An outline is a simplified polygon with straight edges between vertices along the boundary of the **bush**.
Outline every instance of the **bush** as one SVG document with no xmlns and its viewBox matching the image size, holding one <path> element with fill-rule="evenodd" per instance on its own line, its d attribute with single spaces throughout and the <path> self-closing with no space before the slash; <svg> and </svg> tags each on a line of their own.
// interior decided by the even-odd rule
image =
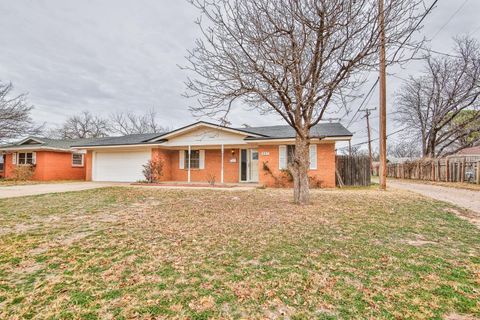
<svg viewBox="0 0 480 320">
<path fill-rule="evenodd" d="M 158 183 L 163 175 L 163 166 L 164 168 L 163 161 L 162 161 L 158 159 L 153 159 L 155 160 L 150 160 L 146 163 L 148 164 L 143 165 L 143 174 L 145 177 L 148 183 Z"/>
<path fill-rule="evenodd" d="M 35 171 L 35 167 L 32 165 L 18 165 L 14 168 L 13 173 L 13 180 L 22 181 L 24 181 L 31 180 L 33 176 Z"/>
</svg>

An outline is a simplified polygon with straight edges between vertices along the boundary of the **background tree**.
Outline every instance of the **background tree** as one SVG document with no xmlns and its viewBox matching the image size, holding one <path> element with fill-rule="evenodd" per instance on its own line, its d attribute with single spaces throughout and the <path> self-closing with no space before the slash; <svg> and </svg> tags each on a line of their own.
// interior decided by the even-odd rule
<svg viewBox="0 0 480 320">
<path fill-rule="evenodd" d="M 454 146 L 449 150 L 459 150 L 470 147 L 475 146 L 480 144 L 480 110 L 463 110 L 455 117 L 450 125 L 455 127 L 454 130 L 464 133 L 458 135 L 458 139 L 456 140 Z"/>
<path fill-rule="evenodd" d="M 396 158 L 416 158 L 421 156 L 421 150 L 419 146 L 418 145 L 417 141 L 410 141 L 407 139 L 389 145 L 388 149 L 387 147 L 387 152 L 388 156 Z"/>
<path fill-rule="evenodd" d="M 426 66 L 422 76 L 418 77 L 411 77 L 405 83 L 397 96 L 398 114 L 398 121 L 412 129 L 412 134 L 417 134 L 420 138 L 423 156 L 432 158 L 447 155 L 474 144 L 478 141 L 480 114 L 479 110 L 480 82 L 480 50 L 479 43 L 475 40 L 467 37 L 456 39 L 455 55 L 449 56 L 434 56 L 430 55 L 426 57 Z"/>
<path fill-rule="evenodd" d="M 155 133 L 159 133 L 168 131 L 168 129 L 160 125 L 157 121 L 157 113 L 152 109 L 142 115 L 138 115 L 134 113 L 126 113 L 120 112 L 112 114 L 109 119 L 110 123 L 111 131 L 114 133 L 124 135 L 132 134 Z"/>
<path fill-rule="evenodd" d="M 194 74 L 187 81 L 187 96 L 196 98 L 200 106 L 191 108 L 194 114 L 220 118 L 224 122 L 237 99 L 263 113 L 277 113 L 296 131 L 295 152 L 293 163 L 289 167 L 294 179 L 294 202 L 301 204 L 309 203 L 308 154 L 310 139 L 310 128 L 321 121 L 329 107 L 344 104 L 349 95 L 363 83 L 362 72 L 377 68 L 380 42 L 378 19 L 378 2 L 370 0 L 222 0 L 216 1 L 190 0 L 201 12 L 206 22 L 197 21 L 204 36 L 196 41 L 196 47 L 189 52 L 187 69 Z M 386 45 L 392 53 L 407 41 L 417 26 L 418 6 L 423 0 L 387 0 L 385 4 L 385 29 L 387 36 Z"/>
<path fill-rule="evenodd" d="M 18 138 L 19 136 L 26 135 L 34 135 L 40 133 L 42 130 L 43 126 L 36 125 L 32 119 L 31 114 L 33 107 L 26 102 L 26 94 L 14 95 L 12 96 L 13 85 L 9 82 L 8 84 L 0 82 L 0 142 L 5 142 L 6 140 Z"/>
<path fill-rule="evenodd" d="M 110 129 L 108 120 L 94 115 L 87 111 L 83 111 L 81 114 L 75 115 L 68 118 L 62 126 L 58 129 L 54 129 L 50 132 L 50 136 L 65 139 L 75 139 L 92 138 L 105 137 L 109 135 Z"/>
</svg>

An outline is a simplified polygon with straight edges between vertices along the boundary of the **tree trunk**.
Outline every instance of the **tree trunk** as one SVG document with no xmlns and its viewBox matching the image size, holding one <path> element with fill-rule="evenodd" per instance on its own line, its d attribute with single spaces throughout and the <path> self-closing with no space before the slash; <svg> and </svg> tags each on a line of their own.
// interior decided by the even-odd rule
<svg viewBox="0 0 480 320">
<path fill-rule="evenodd" d="M 295 147 L 295 152 L 293 164 L 291 166 L 291 172 L 293 177 L 294 187 L 294 202 L 297 204 L 304 205 L 309 204 L 310 199 L 309 190 L 309 181 L 308 172 L 310 164 L 309 153 L 309 139 L 300 137 L 297 135 Z"/>
</svg>

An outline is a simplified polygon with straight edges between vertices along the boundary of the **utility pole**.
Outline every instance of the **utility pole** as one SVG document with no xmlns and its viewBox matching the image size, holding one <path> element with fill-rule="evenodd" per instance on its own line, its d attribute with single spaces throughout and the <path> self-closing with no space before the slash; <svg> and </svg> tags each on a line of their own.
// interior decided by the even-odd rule
<svg viewBox="0 0 480 320">
<path fill-rule="evenodd" d="M 380 73 L 379 77 L 380 89 L 380 111 L 379 109 L 380 117 L 379 133 L 380 143 L 380 164 L 379 168 L 380 188 L 382 190 L 386 190 L 387 169 L 386 142 L 387 135 L 386 134 L 386 54 L 385 41 L 384 0 L 379 0 L 379 16 L 380 38 Z"/>
<path fill-rule="evenodd" d="M 373 172 L 373 160 L 372 153 L 371 138 L 371 134 L 369 117 L 372 111 L 376 110 L 376 108 L 368 108 L 360 111 L 364 111 L 366 113 L 365 116 L 367 124 L 368 141 L 369 157 L 370 167 L 370 171 Z"/>
</svg>

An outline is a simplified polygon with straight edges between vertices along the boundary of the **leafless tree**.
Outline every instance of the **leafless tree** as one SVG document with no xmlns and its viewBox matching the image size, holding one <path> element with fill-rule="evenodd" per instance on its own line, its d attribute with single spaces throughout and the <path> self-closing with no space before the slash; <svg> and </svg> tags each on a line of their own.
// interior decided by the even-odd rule
<svg viewBox="0 0 480 320">
<path fill-rule="evenodd" d="M 158 124 L 157 119 L 157 114 L 153 109 L 148 111 L 142 115 L 138 115 L 134 113 L 126 113 L 120 112 L 112 114 L 110 118 L 110 124 L 112 132 L 115 133 L 125 135 L 132 134 L 155 133 L 165 132 L 169 129 Z"/>
<path fill-rule="evenodd" d="M 241 101 L 246 105 L 263 113 L 278 113 L 296 132 L 294 163 L 289 167 L 294 179 L 294 202 L 301 204 L 309 203 L 308 175 L 309 161 L 308 152 L 311 137 L 310 128 L 320 122 L 329 109 L 345 104 L 364 81 L 364 72 L 377 68 L 380 37 L 378 1 L 364 0 L 188 0 L 201 11 L 202 19 L 197 22 L 203 34 L 202 38 L 197 40 L 195 48 L 189 52 L 188 63 L 184 68 L 191 74 L 187 82 L 187 96 L 196 98 L 199 106 L 190 108 L 197 115 L 205 115 L 225 120 L 236 101 Z M 387 0 L 385 4 L 385 19 L 386 45 L 389 50 L 388 56 L 399 60 L 401 56 L 395 54 L 417 28 L 422 0 Z"/>
<path fill-rule="evenodd" d="M 397 96 L 398 114 L 398 121 L 412 129 L 412 133 L 419 135 L 422 148 L 422 156 L 432 158 L 447 155 L 456 152 L 460 149 L 473 145 L 480 140 L 480 135 L 477 135 L 477 139 L 472 139 L 466 144 L 456 143 L 467 137 L 471 137 L 480 131 L 478 124 L 480 120 L 480 103 L 479 99 L 480 93 L 480 47 L 478 41 L 465 37 L 455 39 L 456 45 L 455 55 L 447 56 L 434 56 L 430 55 L 426 57 L 426 66 L 422 76 L 418 77 L 411 77 L 405 83 Z M 474 111 L 471 116 L 464 118 L 461 114 L 467 111 Z"/>
<path fill-rule="evenodd" d="M 82 113 L 69 117 L 65 122 L 59 129 L 55 129 L 50 132 L 50 136 L 55 136 L 59 138 L 66 139 L 72 139 L 95 138 L 108 136 L 110 130 L 108 120 L 94 115 L 87 111 L 83 111 Z"/>
<path fill-rule="evenodd" d="M 419 146 L 418 145 L 417 141 L 413 141 L 403 140 L 389 145 L 387 149 L 387 154 L 390 156 L 397 158 L 416 158 L 421 156 L 421 151 Z"/>
<path fill-rule="evenodd" d="M 43 126 L 36 126 L 31 116 L 32 106 L 27 103 L 26 98 L 26 94 L 23 94 L 12 96 L 13 85 L 10 83 L 7 84 L 0 82 L 0 142 L 3 142 L 9 139 L 13 139 L 23 135 L 31 134 L 32 135 L 37 134 L 41 131 Z"/>
</svg>

